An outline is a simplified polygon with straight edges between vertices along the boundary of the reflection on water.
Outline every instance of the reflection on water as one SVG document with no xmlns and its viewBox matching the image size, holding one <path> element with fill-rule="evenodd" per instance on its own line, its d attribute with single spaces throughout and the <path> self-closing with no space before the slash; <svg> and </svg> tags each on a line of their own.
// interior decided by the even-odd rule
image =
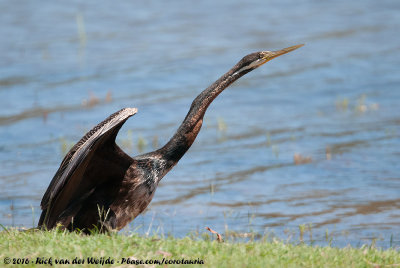
<svg viewBox="0 0 400 268">
<path fill-rule="evenodd" d="M 276 49 L 300 43 L 307 43 L 300 50 L 272 61 L 240 80 L 214 101 L 205 117 L 203 128 L 194 145 L 180 162 L 163 180 L 148 211 L 133 222 L 129 228 L 146 233 L 150 228 L 179 236 L 208 226 L 220 232 L 231 231 L 245 238 L 249 232 L 272 233 L 278 237 L 298 239 L 299 226 L 311 226 L 314 243 L 327 244 L 327 235 L 333 239 L 333 245 L 342 246 L 376 242 L 383 247 L 400 245 L 400 176 L 398 165 L 400 158 L 400 89 L 400 47 L 398 9 L 398 1 L 366 1 L 361 5 L 344 1 L 326 2 L 307 1 L 300 6 L 291 0 L 267 2 L 255 0 L 243 2 L 221 1 L 203 1 L 186 6 L 180 2 L 126 2 L 111 6 L 106 2 L 94 5 L 82 3 L 76 5 L 47 2 L 39 6 L 27 1 L 23 6 L 8 2 L 0 3 L 2 14 L 0 21 L 0 49 L 0 224 L 31 227 L 40 214 L 39 203 L 66 150 L 94 125 L 122 107 L 138 107 L 139 113 L 128 121 L 120 133 L 118 142 L 129 154 L 136 155 L 140 149 L 150 151 L 167 141 L 184 117 L 194 97 L 249 52 Z"/>
</svg>

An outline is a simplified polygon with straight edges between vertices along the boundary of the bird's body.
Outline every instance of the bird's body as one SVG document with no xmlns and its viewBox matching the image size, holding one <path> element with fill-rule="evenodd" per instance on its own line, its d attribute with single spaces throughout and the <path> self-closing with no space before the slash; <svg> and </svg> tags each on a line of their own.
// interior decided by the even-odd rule
<svg viewBox="0 0 400 268">
<path fill-rule="evenodd" d="M 299 45 L 277 51 L 269 52 L 270 51 L 252 53 L 245 57 L 229 71 L 195 98 L 187 115 L 175 134 L 166 145 L 155 151 L 131 158 L 116 145 L 115 140 L 119 130 L 128 118 L 138 111 L 134 108 L 126 108 L 114 113 L 87 133 L 66 155 L 43 197 L 41 204 L 42 212 L 38 225 L 39 227 L 51 229 L 59 224 L 64 228 L 71 230 L 80 229 L 86 232 L 95 227 L 102 231 L 114 229 L 120 230 L 146 209 L 153 197 L 159 182 L 163 177 L 181 158 L 192 145 L 200 130 L 205 112 L 213 100 L 226 88 L 237 79 L 271 59 L 296 49 L 303 45 Z"/>
</svg>

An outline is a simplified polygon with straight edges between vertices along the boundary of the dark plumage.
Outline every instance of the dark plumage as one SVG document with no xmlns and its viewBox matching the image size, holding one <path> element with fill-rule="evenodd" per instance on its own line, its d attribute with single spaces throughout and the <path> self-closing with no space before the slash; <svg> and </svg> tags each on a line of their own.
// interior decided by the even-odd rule
<svg viewBox="0 0 400 268">
<path fill-rule="evenodd" d="M 116 145 L 115 140 L 119 130 L 128 118 L 138 111 L 134 108 L 126 108 L 114 113 L 87 133 L 66 155 L 43 197 L 41 204 L 42 212 L 38 225 L 49 229 L 53 228 L 58 224 L 69 230 L 77 228 L 87 231 L 95 226 L 102 230 L 121 229 L 125 226 L 144 210 L 151 201 L 159 182 L 163 177 L 181 158 L 191 146 L 200 130 L 204 114 L 211 103 L 225 88 L 245 74 L 255 69 L 273 58 L 294 50 L 303 45 L 299 45 L 276 51 L 266 51 L 253 53 L 246 56 L 241 60 L 229 71 L 197 96 L 193 102 L 187 115 L 175 134 L 167 144 L 158 150 L 131 158 Z"/>
</svg>

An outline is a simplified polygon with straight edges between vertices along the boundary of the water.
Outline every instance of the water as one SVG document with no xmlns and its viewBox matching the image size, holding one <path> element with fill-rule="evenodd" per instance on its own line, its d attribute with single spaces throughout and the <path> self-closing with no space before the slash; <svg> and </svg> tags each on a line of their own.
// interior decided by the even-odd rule
<svg viewBox="0 0 400 268">
<path fill-rule="evenodd" d="M 299 240 L 299 225 L 312 225 L 312 239 L 307 228 L 303 239 L 326 245 L 331 237 L 334 246 L 376 244 L 383 247 L 400 246 L 400 177 L 398 165 L 400 158 L 400 71 L 399 2 L 395 1 L 366 1 L 360 2 L 336 1 L 253 1 L 240 2 L 228 1 L 199 1 L 190 3 L 175 1 L 98 2 L 94 5 L 79 1 L 65 3 L 24 1 L 18 4 L 1 0 L 0 35 L 0 224 L 30 227 L 37 223 L 40 213 L 39 202 L 67 149 L 87 131 L 110 114 L 124 107 L 136 107 L 140 110 L 120 131 L 118 142 L 130 155 L 138 154 L 138 143 L 148 152 L 168 141 L 183 119 L 194 97 L 236 63 L 242 56 L 253 51 L 277 49 L 305 42 L 305 47 L 274 60 L 238 81 L 216 99 L 207 112 L 204 125 L 194 145 L 179 163 L 162 181 L 148 210 L 127 228 L 143 233 L 157 231 L 183 237 L 189 232 L 203 231 L 206 226 L 223 233 L 227 230 L 244 237 L 248 232 L 265 233 L 294 241 Z M 311 157 L 311 162 L 295 165 L 295 153 L 301 163 Z"/>
</svg>

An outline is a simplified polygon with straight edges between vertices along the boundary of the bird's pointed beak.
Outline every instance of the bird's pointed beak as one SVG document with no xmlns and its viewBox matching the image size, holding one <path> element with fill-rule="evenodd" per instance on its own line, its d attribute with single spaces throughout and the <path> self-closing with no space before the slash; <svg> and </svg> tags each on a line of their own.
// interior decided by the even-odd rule
<svg viewBox="0 0 400 268">
<path fill-rule="evenodd" d="M 276 51 L 266 51 L 262 52 L 263 56 L 262 59 L 265 61 L 261 64 L 263 64 L 277 57 L 290 52 L 299 48 L 303 46 L 304 46 L 304 44 L 300 44 L 298 45 L 297 45 L 289 47 Z"/>
</svg>

